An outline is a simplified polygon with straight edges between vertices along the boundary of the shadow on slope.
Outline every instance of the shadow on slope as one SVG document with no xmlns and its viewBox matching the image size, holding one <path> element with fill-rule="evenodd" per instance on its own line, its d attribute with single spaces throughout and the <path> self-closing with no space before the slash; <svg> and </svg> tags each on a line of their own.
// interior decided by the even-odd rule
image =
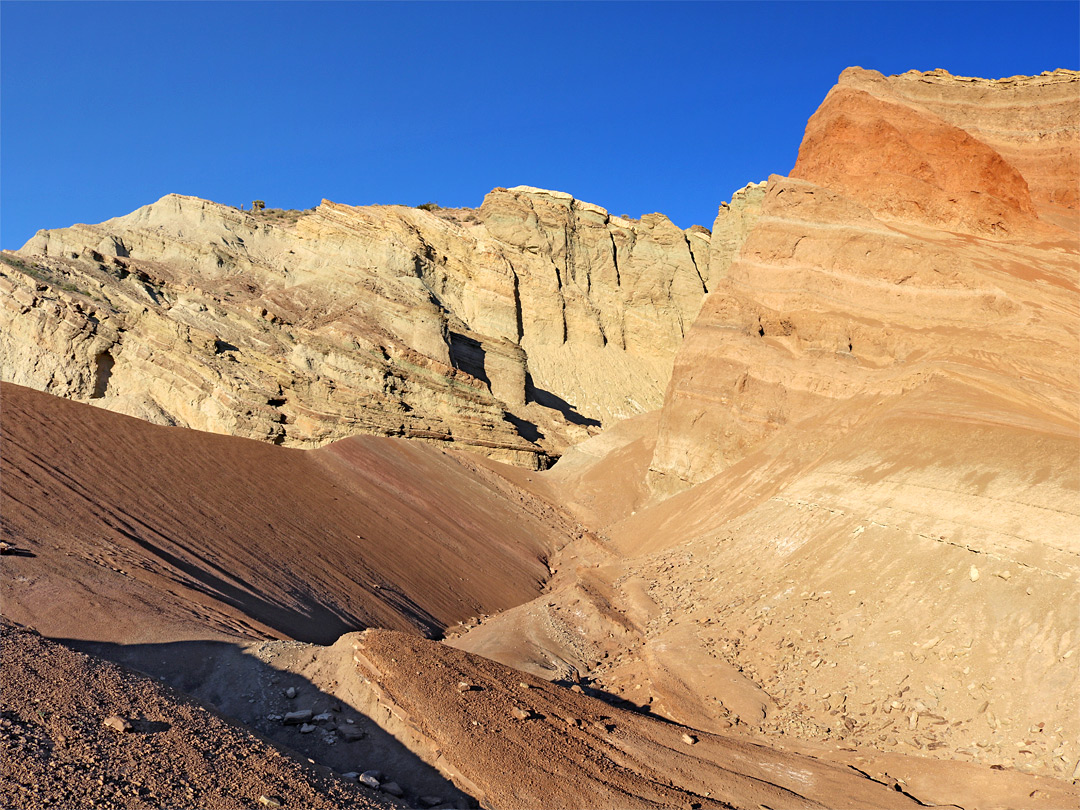
<svg viewBox="0 0 1080 810">
<path fill-rule="evenodd" d="M 478 806 L 436 770 L 382 728 L 359 707 L 350 704 L 348 700 L 321 687 L 338 683 L 341 673 L 320 667 L 316 683 L 305 669 L 327 649 L 296 642 L 268 642 L 249 645 L 215 641 L 197 641 L 127 645 L 56 638 L 60 643 L 82 652 L 111 661 L 150 676 L 209 705 L 269 740 L 339 774 L 377 770 L 384 774 L 383 782 L 396 782 L 405 793 L 405 799 L 415 806 L 419 797 L 439 797 L 460 807 Z M 307 711 L 312 720 L 285 724 L 286 714 Z M 296 691 L 293 698 L 286 697 L 289 689 Z"/>
<path fill-rule="evenodd" d="M 159 642 L 193 638 L 284 637 L 328 644 L 347 631 L 375 625 L 437 637 L 448 624 L 511 607 L 537 596 L 548 574 L 546 560 L 569 534 L 557 514 L 531 507 L 528 497 L 511 498 L 453 456 L 426 444 L 357 436 L 313 452 L 277 447 L 249 440 L 154 425 L 17 386 L 3 384 L 3 481 L 0 526 L 7 541 L 24 552 L 0 587 L 6 614 L 51 636 L 121 643 Z"/>
</svg>

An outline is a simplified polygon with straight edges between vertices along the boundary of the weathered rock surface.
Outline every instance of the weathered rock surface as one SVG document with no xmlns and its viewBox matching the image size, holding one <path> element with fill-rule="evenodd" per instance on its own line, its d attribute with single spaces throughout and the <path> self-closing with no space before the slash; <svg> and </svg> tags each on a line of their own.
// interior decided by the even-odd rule
<svg viewBox="0 0 1080 810">
<path fill-rule="evenodd" d="M 353 207 L 326 202 L 310 212 L 248 212 L 177 194 L 108 222 L 40 232 L 0 267 L 0 360 L 6 380 L 153 421 L 307 447 L 362 433 L 448 442 L 535 469 L 605 423 L 660 406 L 676 349 L 700 308 L 711 263 L 722 262 L 703 227 L 682 231 L 659 213 L 631 222 L 563 193 L 523 187 L 491 191 L 479 210 L 429 211 L 393 206 Z"/>
<path fill-rule="evenodd" d="M 895 99 L 832 93 L 807 132 L 808 178 L 771 177 L 747 239 L 722 278 L 710 278 L 710 292 L 678 355 L 664 407 L 581 444 L 529 486 L 572 509 L 599 542 L 578 543 L 543 597 L 493 618 L 452 643 L 553 679 L 573 668 L 610 695 L 703 730 L 750 727 L 844 747 L 909 752 L 1068 779 L 1080 751 L 1080 677 L 1074 663 L 1080 617 L 1080 368 L 1078 357 L 1080 237 L 1054 224 L 1071 216 L 1062 204 L 1031 200 L 1022 173 L 965 130 Z M 925 154 L 926 210 L 910 209 L 872 190 L 910 188 L 904 154 Z M 1077 75 L 1059 72 L 1014 83 L 1034 96 Z M 1066 162 L 1064 177 L 1043 187 L 1080 183 L 1080 166 Z M 1000 212 L 1009 230 L 982 227 Z M 986 83 L 956 80 L 981 94 Z"/>
<path fill-rule="evenodd" d="M 1080 125 L 1080 82 L 1076 71 L 1060 69 L 1035 76 L 1017 76 L 994 80 L 981 78 L 953 76 L 941 69 L 927 72 L 912 71 L 886 78 L 876 71 L 850 68 L 841 74 L 838 85 L 854 88 L 920 108 L 965 131 L 994 150 L 1021 174 L 1027 184 L 1031 199 L 1037 208 L 1059 206 L 1076 210 L 1080 201 L 1080 190 L 1075 181 L 1080 154 L 1076 133 Z"/>
<path fill-rule="evenodd" d="M 723 279 L 715 280 L 697 322 L 681 349 L 666 399 L 652 465 L 656 484 L 663 492 L 706 480 L 785 425 L 858 394 L 888 396 L 917 387 L 935 373 L 961 374 L 975 387 L 1018 389 L 1069 421 L 1076 418 L 1075 326 L 1077 241 L 1075 233 L 1040 219 L 1021 172 L 975 136 L 890 92 L 894 79 L 863 71 L 847 71 L 810 122 L 792 178 L 771 177 L 758 220 Z M 1000 94 L 1018 108 L 1014 114 L 1044 126 L 1071 120 L 1061 112 L 1051 120 L 1031 112 L 1045 92 L 1055 98 L 1080 91 L 1080 73 L 1061 72 L 1010 83 Z M 1080 160 L 1061 164 L 1062 186 L 1080 184 Z M 956 85 L 986 92 L 984 84 L 956 80 Z M 1071 128 L 1070 148 L 1079 148 L 1080 130 Z M 1035 141 L 1039 131 L 1015 138 L 1017 143 Z M 934 88 L 948 80 L 934 73 Z"/>
</svg>

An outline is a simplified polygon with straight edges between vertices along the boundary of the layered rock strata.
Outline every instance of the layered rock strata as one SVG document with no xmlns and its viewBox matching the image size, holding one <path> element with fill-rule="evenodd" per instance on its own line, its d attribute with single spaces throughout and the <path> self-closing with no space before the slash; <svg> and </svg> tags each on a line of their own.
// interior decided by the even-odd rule
<svg viewBox="0 0 1080 810">
<path fill-rule="evenodd" d="M 0 268 L 0 356 L 6 380 L 158 422 L 262 439 L 293 446 L 315 446 L 358 432 L 456 443 L 533 468 L 606 423 L 660 406 L 676 349 L 699 310 L 712 264 L 721 265 L 742 236 L 737 226 L 718 250 L 703 227 L 682 231 L 659 213 L 631 221 L 562 193 L 521 187 L 492 191 L 478 210 L 422 210 L 391 206 L 353 207 L 326 202 L 310 212 L 246 212 L 194 198 L 170 195 L 123 218 L 40 233 Z"/>
<path fill-rule="evenodd" d="M 568 505 L 598 539 L 549 585 L 550 593 L 465 633 L 455 644 L 554 678 L 573 671 L 603 691 L 671 719 L 714 730 L 753 728 L 860 752 L 869 747 L 1066 778 L 1080 772 L 1080 683 L 1075 662 L 1080 614 L 1080 364 L 1080 242 L 1076 231 L 1056 226 L 1077 212 L 1032 191 L 1080 184 L 1080 167 L 1065 160 L 1054 177 L 1028 181 L 1022 173 L 1040 161 L 1012 163 L 970 131 L 891 91 L 922 80 L 848 71 L 810 123 L 794 177 L 772 176 L 745 242 L 722 277 L 710 277 L 710 293 L 679 352 L 663 409 L 583 444 L 536 483 L 537 491 Z M 1040 99 L 1078 86 L 1079 74 L 1060 72 L 1005 83 L 1000 95 L 1042 128 L 1068 127 L 1069 116 L 1041 109 Z M 999 85 L 933 75 L 925 79 L 961 111 L 966 86 L 979 98 Z M 1016 148 L 1039 142 L 1038 130 L 1015 137 Z M 873 93 L 850 86 L 853 78 L 871 82 Z"/>
<path fill-rule="evenodd" d="M 915 80 L 910 76 L 885 78 L 867 71 L 847 71 L 810 122 L 792 177 L 771 177 L 758 220 L 723 279 L 715 280 L 700 316 L 679 353 L 667 395 L 652 466 L 657 487 L 667 492 L 706 480 L 778 430 L 856 393 L 887 396 L 917 387 L 935 374 L 961 375 L 975 387 L 1012 389 L 1066 420 L 1076 420 L 1076 236 L 1040 216 L 1022 173 L 988 144 L 900 95 Z M 1076 108 L 1055 104 L 1035 115 L 1045 93 L 1056 99 L 1080 92 L 1080 73 L 1061 71 L 1008 84 L 1000 94 L 1014 105 L 1012 116 L 1030 120 L 1059 138 L 1059 131 L 1071 132 L 1066 158 L 1080 143 L 1080 131 L 1069 126 Z M 1052 186 L 1080 185 L 1080 162 L 1065 159 Z M 1037 142 L 1041 129 L 1014 137 L 1015 149 Z M 984 84 L 955 80 L 951 98 L 966 86 L 987 93 Z M 936 72 L 928 77 L 935 88 L 948 81 Z M 954 116 L 968 108 L 956 102 Z M 997 119 L 1012 120 L 999 109 Z"/>
</svg>

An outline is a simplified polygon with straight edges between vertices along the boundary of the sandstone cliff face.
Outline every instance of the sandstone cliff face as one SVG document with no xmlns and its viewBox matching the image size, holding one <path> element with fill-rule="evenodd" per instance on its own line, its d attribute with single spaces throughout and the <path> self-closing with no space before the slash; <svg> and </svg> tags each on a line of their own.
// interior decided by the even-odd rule
<svg viewBox="0 0 1080 810">
<path fill-rule="evenodd" d="M 1022 390 L 1070 420 L 1075 418 L 1076 235 L 1041 218 L 1019 169 L 971 134 L 891 92 L 894 80 L 903 90 L 916 80 L 909 75 L 887 78 L 865 71 L 847 71 L 811 120 L 792 178 L 771 177 L 758 219 L 724 279 L 714 281 L 699 318 L 680 351 L 666 399 L 652 467 L 657 488 L 669 492 L 707 479 L 784 426 L 862 392 L 889 395 L 913 389 L 939 373 L 964 374 L 976 385 Z M 1031 111 L 1047 93 L 1053 98 L 1080 88 L 1080 74 L 1061 72 L 1009 83 L 1001 93 L 1021 109 L 1014 114 L 1048 126 L 1063 117 Z M 1080 166 L 1065 162 L 1062 179 L 1042 182 L 1046 188 L 1080 184 Z M 1037 142 L 1037 133 L 1016 135 L 1016 143 Z M 936 73 L 929 76 L 935 88 L 950 81 Z M 1080 133 L 1072 128 L 1071 150 L 1080 140 Z M 984 83 L 974 83 L 976 94 L 988 92 Z M 1011 120 L 1005 111 L 995 111 L 998 120 Z"/>
<path fill-rule="evenodd" d="M 1061 206 L 1076 210 L 1080 193 L 1076 180 L 1080 167 L 1080 147 L 1076 135 L 1080 122 L 1080 76 L 1074 71 L 1060 69 L 1037 76 L 1018 76 L 995 80 L 953 76 L 942 70 L 926 72 L 912 71 L 896 76 L 885 77 L 875 71 L 850 68 L 841 74 L 838 85 L 864 91 L 883 99 L 891 98 L 909 106 L 921 109 L 966 132 L 995 151 L 1023 176 L 1035 207 Z"/>
<path fill-rule="evenodd" d="M 400 207 L 353 207 L 326 202 L 310 212 L 246 212 L 194 198 L 170 195 L 123 218 L 40 233 L 0 268 L 2 291 L 0 354 L 5 379 L 154 421 L 311 447 L 359 432 L 451 442 L 534 468 L 606 423 L 660 406 L 676 349 L 700 308 L 714 251 L 705 228 L 682 231 L 659 213 L 632 222 L 558 192 L 523 187 L 494 190 L 478 210 L 427 211 Z"/>
</svg>

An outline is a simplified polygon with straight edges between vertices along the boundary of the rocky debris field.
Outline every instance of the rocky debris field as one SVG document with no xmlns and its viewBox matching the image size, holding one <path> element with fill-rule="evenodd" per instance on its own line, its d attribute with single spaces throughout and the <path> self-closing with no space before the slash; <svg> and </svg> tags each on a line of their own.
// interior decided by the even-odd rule
<svg viewBox="0 0 1080 810">
<path fill-rule="evenodd" d="M 0 720 L 0 805 L 27 810 L 62 807 L 199 808 L 279 807 L 290 808 L 399 808 L 389 796 L 363 789 L 323 767 L 315 767 L 304 759 L 148 677 L 44 639 L 35 632 L 2 619 L 2 653 L 0 659 L 4 697 Z"/>
</svg>

